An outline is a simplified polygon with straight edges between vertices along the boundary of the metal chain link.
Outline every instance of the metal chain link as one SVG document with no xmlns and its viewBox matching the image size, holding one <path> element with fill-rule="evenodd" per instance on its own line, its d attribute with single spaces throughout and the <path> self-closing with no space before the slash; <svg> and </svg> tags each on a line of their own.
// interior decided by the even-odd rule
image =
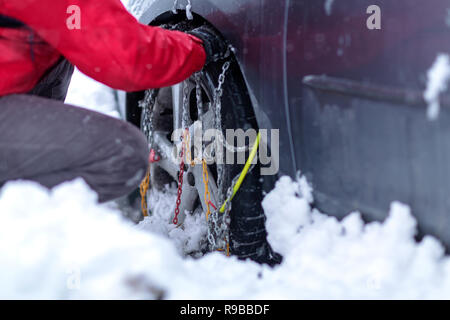
<svg viewBox="0 0 450 320">
<path fill-rule="evenodd" d="M 221 215 L 219 208 L 215 209 L 209 216 L 208 223 L 208 232 L 207 237 L 211 250 L 220 250 L 224 251 L 226 250 L 229 255 L 230 237 L 230 228 L 231 218 L 230 214 L 232 207 L 232 203 L 231 199 L 233 195 L 234 188 L 241 174 L 237 174 L 232 180 L 231 185 L 227 188 L 226 197 L 221 201 L 226 201 L 224 213 Z M 219 77 L 218 86 L 215 90 L 214 99 L 214 104 L 216 116 L 215 119 L 215 128 L 221 132 L 221 98 L 223 94 L 223 90 L 222 88 L 225 81 L 226 72 L 227 72 L 230 66 L 230 61 L 226 61 L 222 68 L 222 72 Z M 222 190 L 223 175 L 224 171 L 219 169 L 220 165 L 217 165 L 218 175 L 218 186 L 219 190 Z M 248 172 L 251 172 L 256 165 L 252 165 Z"/>
<path fill-rule="evenodd" d="M 204 114 L 203 105 L 202 95 L 201 82 L 201 74 L 200 72 L 196 72 L 194 76 L 196 87 L 196 97 L 198 113 L 198 118 L 203 125 L 203 112 Z"/>
<path fill-rule="evenodd" d="M 178 216 L 180 212 L 179 208 L 181 203 L 182 190 L 183 184 L 184 169 L 185 163 L 184 158 L 187 153 L 186 146 L 190 147 L 190 140 L 188 143 L 187 139 L 191 140 L 190 139 L 188 124 L 189 120 L 189 92 L 188 81 L 190 80 L 185 80 L 182 84 L 183 95 L 182 110 L 182 114 L 181 125 L 184 130 L 182 137 L 181 151 L 180 155 L 181 159 L 179 171 L 178 183 L 177 198 L 175 212 L 175 216 L 173 220 L 173 224 L 178 224 Z M 190 148 L 188 153 L 190 154 Z"/>
<path fill-rule="evenodd" d="M 183 93 L 182 112 L 182 124 L 181 124 L 183 129 L 187 129 L 189 124 L 189 91 L 188 80 L 187 80 L 182 83 L 183 89 Z"/>
<path fill-rule="evenodd" d="M 190 150 L 185 150 L 187 145 L 190 149 L 190 141 L 186 140 L 191 138 L 190 137 L 188 126 L 189 110 L 189 94 L 188 81 L 190 80 L 186 80 L 182 83 L 183 89 L 182 118 L 181 120 L 182 124 L 181 124 L 184 129 L 183 134 L 181 138 L 182 139 L 180 156 L 181 160 L 180 163 L 178 181 L 177 198 L 176 202 L 175 215 L 172 221 L 176 226 L 178 223 L 178 216 L 180 212 L 181 198 L 183 189 L 183 180 L 185 163 L 184 159 L 185 155 L 189 152 L 189 159 L 190 157 Z"/>
<path fill-rule="evenodd" d="M 180 208 L 182 192 L 183 181 L 184 173 L 184 159 L 185 139 L 185 134 L 183 137 L 182 146 L 180 154 L 181 160 L 179 170 L 178 182 L 177 197 L 175 211 L 175 215 L 172 221 L 174 223 L 173 224 L 177 225 L 178 223 L 178 216 L 180 212 Z"/>
<path fill-rule="evenodd" d="M 218 79 L 218 85 L 214 92 L 214 96 L 213 100 L 215 112 L 214 127 L 217 133 L 222 133 L 221 98 L 223 94 L 223 88 L 222 88 L 226 78 L 226 74 L 230 66 L 230 61 L 226 61 L 222 67 L 222 71 Z M 219 202 L 224 201 L 223 192 L 224 191 L 223 184 L 224 167 L 223 163 L 216 163 L 217 173 L 217 185 L 219 192 Z M 216 137 L 216 147 L 222 146 L 222 150 L 216 150 L 216 156 L 220 156 L 223 157 L 223 147 L 224 143 L 222 134 Z"/>
<path fill-rule="evenodd" d="M 150 148 L 153 148 L 153 134 L 154 130 L 153 129 L 154 107 L 156 102 L 156 98 L 159 91 L 158 89 L 150 89 L 145 91 L 145 96 L 143 100 L 139 101 L 138 105 L 142 110 L 141 117 L 142 115 L 142 130 L 144 134 L 147 138 L 148 143 Z"/>
<path fill-rule="evenodd" d="M 227 190 L 226 197 L 225 211 L 221 214 L 218 207 L 214 212 L 210 214 L 210 218 L 208 221 L 208 239 L 211 246 L 213 250 L 225 250 L 225 247 L 230 244 L 230 229 L 231 217 L 230 213 L 232 208 L 232 202 L 233 190 L 241 174 L 237 174 L 232 180 L 231 184 Z M 255 163 L 250 168 L 248 172 L 249 174 L 255 166 Z"/>
<path fill-rule="evenodd" d="M 159 90 L 157 89 L 151 89 L 145 91 L 144 99 L 139 101 L 138 105 L 142 110 L 141 115 L 142 119 L 141 124 L 141 129 L 146 137 L 150 149 L 153 150 L 153 123 L 154 109 L 157 95 Z M 148 168 L 146 175 L 140 185 L 141 204 L 141 208 L 143 216 L 148 216 L 148 206 L 147 202 L 148 198 L 148 194 L 150 183 L 150 168 Z"/>
<path fill-rule="evenodd" d="M 177 14 L 177 8 L 178 0 L 174 0 L 173 6 L 172 9 L 172 13 Z"/>
<path fill-rule="evenodd" d="M 229 236 L 229 223 L 230 225 L 229 213 L 231 210 L 231 202 L 230 200 L 228 205 L 227 203 L 227 209 L 223 215 L 219 213 L 219 209 L 217 208 L 209 215 L 208 224 L 208 232 L 207 237 L 211 250 L 227 250 L 230 239 Z M 218 87 L 214 90 L 213 105 L 215 114 L 214 123 L 214 127 L 218 132 L 222 132 L 221 102 L 221 98 L 223 94 L 223 88 L 226 78 L 226 74 L 230 67 L 231 63 L 228 59 L 222 67 L 222 71 L 218 79 Z M 222 201 L 232 195 L 233 188 L 238 178 L 233 179 L 231 186 L 228 189 L 226 197 L 221 196 L 223 188 L 223 176 L 224 172 L 223 168 L 223 164 L 216 163 L 218 173 L 217 177 L 218 177 L 217 183 L 220 197 L 219 201 Z M 223 142 L 215 146 L 223 145 Z M 197 79 L 197 87 L 199 81 Z M 219 153 L 217 149 L 216 154 Z"/>
<path fill-rule="evenodd" d="M 192 5 L 191 0 L 187 0 L 186 9 L 186 17 L 188 20 L 192 20 L 193 18 L 191 11 L 192 9 Z M 173 14 L 177 14 L 178 10 L 177 8 L 178 4 L 178 0 L 174 0 L 174 2 L 172 8 L 172 12 Z"/>
<path fill-rule="evenodd" d="M 231 219 L 230 215 L 231 209 L 231 200 L 226 203 L 224 214 L 221 214 L 218 207 L 214 212 L 210 214 L 210 218 L 208 221 L 208 239 L 213 250 L 224 250 L 230 242 L 230 225 Z M 233 179 L 231 184 L 227 191 L 226 195 L 226 199 L 230 199 L 233 193 L 233 189 L 239 177 L 239 175 Z M 214 238 L 214 241 L 209 240 Z"/>
</svg>

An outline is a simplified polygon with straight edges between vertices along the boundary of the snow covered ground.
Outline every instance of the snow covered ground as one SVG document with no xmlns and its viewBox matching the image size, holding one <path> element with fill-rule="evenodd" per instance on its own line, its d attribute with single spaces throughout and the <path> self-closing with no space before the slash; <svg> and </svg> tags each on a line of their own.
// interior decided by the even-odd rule
<svg viewBox="0 0 450 320">
<path fill-rule="evenodd" d="M 136 225 L 125 219 L 114 204 L 96 204 L 96 195 L 81 179 L 66 183 L 50 191 L 30 182 L 15 182 L 7 184 L 0 192 L 0 298 L 72 298 L 179 299 L 328 299 L 372 298 L 376 299 L 415 298 L 450 298 L 450 261 L 439 242 L 431 237 L 425 237 L 421 243 L 415 243 L 416 222 L 405 205 L 394 203 L 389 218 L 383 223 L 364 224 L 358 213 L 352 213 L 341 221 L 310 208 L 313 198 L 306 180 L 293 181 L 285 176 L 278 181 L 276 188 L 265 197 L 263 205 L 268 218 L 266 224 L 271 245 L 284 256 L 283 264 L 273 269 L 248 261 L 239 261 L 216 252 L 194 258 L 191 254 L 203 246 L 206 227 L 203 216 L 189 218 L 184 229 L 173 227 L 170 222 L 175 203 L 175 190 L 168 187 L 165 191 L 151 193 L 150 205 L 155 215 Z M 77 73 L 71 85 L 69 98 L 71 102 L 114 115 L 113 96 L 109 89 Z"/>
<path fill-rule="evenodd" d="M 0 192 L 0 298 L 101 299 L 105 298 L 144 299 L 350 299 L 372 299 L 450 298 L 450 260 L 437 240 L 427 236 L 419 243 L 415 243 L 416 223 L 407 206 L 397 203 L 392 204 L 390 216 L 382 223 L 364 224 L 358 213 L 351 213 L 341 221 L 312 209 L 310 205 L 313 201 L 311 190 L 304 178 L 294 181 L 287 177 L 281 177 L 274 190 L 265 197 L 263 204 L 267 217 L 268 238 L 274 249 L 284 255 L 283 263 L 273 269 L 248 261 L 240 261 L 217 252 L 195 257 L 191 255 L 204 245 L 205 223 L 203 217 L 191 218 L 185 223 L 185 229 L 175 228 L 169 223 L 175 204 L 175 189 L 151 193 L 150 206 L 155 214 L 137 225 L 124 218 L 114 203 L 100 205 L 96 203 L 96 195 L 81 179 L 63 184 L 50 191 L 32 182 L 9 182 Z M 103 112 L 118 117 L 115 96 L 111 90 L 77 72 L 74 76 L 67 102 Z"/>
<path fill-rule="evenodd" d="M 263 203 L 268 219 L 269 240 L 275 249 L 284 255 L 284 263 L 273 269 L 250 262 L 229 258 L 219 253 L 212 253 L 199 258 L 186 257 L 183 253 L 196 249 L 201 242 L 198 236 L 205 232 L 201 221 L 191 221 L 186 231 L 169 226 L 169 218 L 173 211 L 174 195 L 170 190 L 154 195 L 150 201 L 156 217 L 148 218 L 137 226 L 124 219 L 119 211 L 111 205 L 97 205 L 95 195 L 81 179 L 66 183 L 49 191 L 31 182 L 14 182 L 7 185 L 0 193 L 0 209 L 2 216 L 0 226 L 0 298 L 60 298 L 191 299 L 259 299 L 434 298 L 450 298 L 450 259 L 443 256 L 443 249 L 435 239 L 428 237 L 418 244 L 413 240 L 416 224 L 407 207 L 400 204 L 393 204 L 390 217 L 383 223 L 364 224 L 356 212 L 341 221 L 310 209 L 311 193 L 304 180 L 294 181 L 284 176 Z"/>
</svg>

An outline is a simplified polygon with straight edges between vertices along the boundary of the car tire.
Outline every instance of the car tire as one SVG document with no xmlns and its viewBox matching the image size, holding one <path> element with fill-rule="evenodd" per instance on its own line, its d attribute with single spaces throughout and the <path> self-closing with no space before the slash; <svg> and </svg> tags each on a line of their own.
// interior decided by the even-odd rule
<svg viewBox="0 0 450 320">
<path fill-rule="evenodd" d="M 259 164 L 258 162 L 246 176 L 238 192 L 232 201 L 230 229 L 230 253 L 242 259 L 250 259 L 257 262 L 273 265 L 281 263 L 281 256 L 273 251 L 267 241 L 267 233 L 265 227 L 265 215 L 261 204 L 263 197 L 263 190 Z M 251 100 L 242 74 L 239 65 L 234 57 L 230 57 L 230 67 L 226 74 L 226 79 L 222 87 L 223 91 L 221 113 L 221 126 L 224 137 L 227 129 L 258 129 L 256 118 L 252 106 Z M 213 97 L 214 91 L 217 87 L 219 75 L 221 74 L 224 61 L 219 61 L 210 64 L 203 69 L 201 75 L 201 82 L 206 98 Z M 127 93 L 126 115 L 128 121 L 140 127 L 141 123 L 141 110 L 137 103 L 144 98 L 144 92 Z M 224 164 L 222 189 L 217 190 L 222 199 L 226 198 L 226 193 L 234 178 L 242 172 L 244 164 Z M 164 106 L 157 112 L 167 118 L 155 118 L 155 126 L 164 127 L 170 126 L 167 110 L 163 112 Z M 152 180 L 152 187 L 157 187 L 156 183 Z M 167 174 L 163 181 L 167 182 Z M 249 150 L 246 154 L 246 159 L 248 158 Z M 153 175 L 156 172 L 152 170 Z"/>
</svg>

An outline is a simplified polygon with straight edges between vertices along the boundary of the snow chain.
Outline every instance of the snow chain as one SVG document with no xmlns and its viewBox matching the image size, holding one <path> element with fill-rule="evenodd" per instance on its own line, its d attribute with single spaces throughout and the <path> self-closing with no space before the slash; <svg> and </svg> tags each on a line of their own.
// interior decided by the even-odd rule
<svg viewBox="0 0 450 320">
<path fill-rule="evenodd" d="M 177 197 L 175 211 L 175 215 L 172 221 L 174 225 L 178 225 L 178 216 L 180 212 L 179 208 L 181 203 L 182 190 L 184 173 L 184 155 L 186 144 L 186 133 L 184 133 L 182 139 L 182 147 L 180 153 L 180 164 L 178 182 Z M 187 128 L 186 131 L 188 132 Z"/>
<path fill-rule="evenodd" d="M 147 139 L 149 147 L 154 154 L 153 143 L 153 111 L 156 100 L 157 94 L 159 90 L 154 89 L 152 90 L 148 90 L 145 92 L 145 96 L 143 100 L 139 101 L 139 106 L 142 110 L 142 128 L 143 132 Z M 146 175 L 140 185 L 141 207 L 142 213 L 144 217 L 148 216 L 148 205 L 147 196 L 149 188 L 150 182 L 150 166 L 147 171 Z"/>
<path fill-rule="evenodd" d="M 206 213 L 206 218 L 208 225 L 208 230 L 207 239 L 211 250 L 225 251 L 227 255 L 230 255 L 230 221 L 231 203 L 246 176 L 253 168 L 252 163 L 255 157 L 260 141 L 260 135 L 259 133 L 242 172 L 233 179 L 228 189 L 224 198 L 218 200 L 223 202 L 222 206 L 218 208 L 211 201 L 211 196 L 209 188 L 209 176 L 206 160 L 202 157 L 202 176 L 205 189 L 204 198 L 207 210 Z M 181 145 L 180 155 L 181 159 L 175 215 L 172 222 L 178 224 L 179 207 L 181 202 L 185 157 L 187 163 L 191 166 L 195 166 L 195 162 L 192 158 L 190 144 L 190 135 L 187 126 L 187 120 L 185 116 L 182 117 L 183 126 L 186 130 L 181 138 L 182 147 Z M 151 150 L 153 150 L 153 111 L 158 91 L 158 89 L 146 91 L 144 99 L 138 103 L 142 110 L 142 129 L 147 138 Z M 215 112 L 214 127 L 218 130 L 222 130 L 221 125 L 221 100 L 226 74 L 230 67 L 231 63 L 228 59 L 222 67 L 222 71 L 218 79 L 218 87 L 214 90 L 213 105 Z M 148 216 L 147 196 L 150 184 L 150 168 L 140 186 L 142 212 L 144 216 Z M 196 96 L 199 119 L 203 124 L 203 106 L 200 83 L 201 79 L 201 73 L 199 72 L 194 75 L 196 86 Z M 223 178 L 224 171 L 222 165 L 217 165 L 218 177 L 218 190 L 222 190 Z M 188 92 L 187 85 L 183 86 L 183 116 L 188 106 Z"/>
<path fill-rule="evenodd" d="M 207 215 L 208 219 L 208 241 L 212 250 L 226 251 L 228 257 L 230 254 L 230 225 L 231 219 L 230 215 L 232 199 L 234 198 L 246 176 L 254 167 L 252 164 L 258 150 L 260 139 L 260 133 L 258 133 L 257 138 L 253 146 L 242 172 L 233 179 L 227 191 L 226 196 L 220 209 L 214 208 L 214 210 L 211 214 Z M 215 127 L 217 130 L 221 130 L 221 97 L 223 93 L 222 87 L 225 81 L 225 75 L 230 66 L 230 61 L 226 61 L 223 67 L 221 75 L 219 76 L 218 87 L 215 89 L 214 100 L 215 111 L 216 115 L 215 120 Z M 217 164 L 218 176 L 218 187 L 221 191 L 223 180 L 223 169 Z M 208 203 L 205 196 L 205 201 L 207 204 L 207 209 L 210 210 Z"/>
</svg>

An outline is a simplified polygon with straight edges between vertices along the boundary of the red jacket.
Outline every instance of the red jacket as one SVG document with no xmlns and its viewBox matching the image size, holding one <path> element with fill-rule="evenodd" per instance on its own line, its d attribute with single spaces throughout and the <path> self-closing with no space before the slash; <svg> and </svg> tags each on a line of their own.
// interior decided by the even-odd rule
<svg viewBox="0 0 450 320">
<path fill-rule="evenodd" d="M 165 30 L 161 28 L 142 25 L 125 9 L 119 0 L 0 0 L 0 13 L 19 20 L 28 26 L 18 29 L 0 28 L 0 96 L 15 93 L 24 93 L 30 91 L 47 71 L 57 62 L 62 55 L 87 75 L 111 87 L 127 91 L 136 91 L 173 85 L 184 80 L 203 67 L 206 57 L 201 40 L 181 32 Z M 67 13 L 70 5 L 77 5 L 80 9 L 80 29 L 69 30 L 66 22 L 73 12 Z"/>
</svg>

